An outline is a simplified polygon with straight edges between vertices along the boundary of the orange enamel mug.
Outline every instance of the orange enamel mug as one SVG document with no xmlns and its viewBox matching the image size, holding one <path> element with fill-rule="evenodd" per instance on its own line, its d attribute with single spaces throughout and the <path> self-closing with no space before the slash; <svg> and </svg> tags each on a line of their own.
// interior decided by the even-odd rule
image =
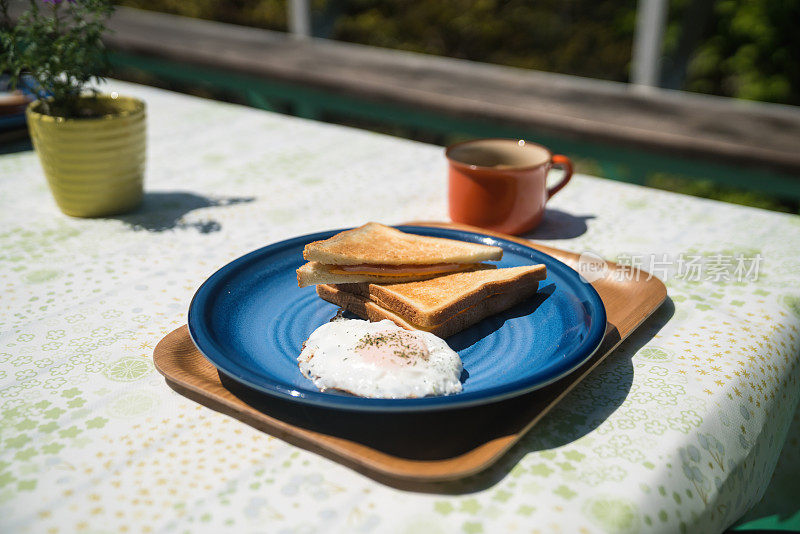
<svg viewBox="0 0 800 534">
<path fill-rule="evenodd" d="M 453 221 L 518 236 L 533 229 L 542 221 L 546 202 L 570 181 L 573 171 L 571 161 L 565 155 L 554 155 L 544 146 L 516 139 L 479 139 L 455 144 L 448 147 L 445 154 L 449 162 L 449 214 Z M 549 171 L 554 166 L 564 168 L 564 174 L 561 180 L 552 187 L 547 187 L 546 181 Z"/>
</svg>

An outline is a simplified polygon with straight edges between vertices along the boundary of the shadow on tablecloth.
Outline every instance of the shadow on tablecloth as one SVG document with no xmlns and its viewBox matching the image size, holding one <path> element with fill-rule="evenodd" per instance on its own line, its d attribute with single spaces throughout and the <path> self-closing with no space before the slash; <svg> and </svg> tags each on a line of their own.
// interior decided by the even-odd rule
<svg viewBox="0 0 800 534">
<path fill-rule="evenodd" d="M 573 239 L 582 235 L 588 230 L 587 221 L 596 217 L 593 215 L 575 215 L 553 208 L 546 208 L 542 221 L 536 229 L 522 236 L 527 239 L 540 240 Z"/>
<path fill-rule="evenodd" d="M 114 216 L 108 218 L 119 220 L 128 225 L 135 231 L 160 232 L 175 229 L 193 229 L 205 234 L 221 230 L 221 225 L 218 221 L 211 219 L 204 219 L 193 221 L 188 221 L 184 219 L 187 214 L 198 209 L 220 207 L 243 203 L 252 202 L 255 197 L 222 197 L 212 198 L 190 192 L 178 191 L 167 191 L 159 192 L 149 191 L 144 194 L 143 202 L 137 210 L 131 213 Z"/>
</svg>

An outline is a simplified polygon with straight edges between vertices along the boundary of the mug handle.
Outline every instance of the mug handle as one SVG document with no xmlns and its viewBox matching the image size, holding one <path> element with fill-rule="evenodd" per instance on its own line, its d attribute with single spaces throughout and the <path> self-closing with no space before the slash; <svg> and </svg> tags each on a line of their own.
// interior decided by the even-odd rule
<svg viewBox="0 0 800 534">
<path fill-rule="evenodd" d="M 573 173 L 572 161 L 566 156 L 558 154 L 552 156 L 552 166 L 561 166 L 564 170 L 564 176 L 557 184 L 552 187 L 547 188 L 547 196 L 548 200 L 554 196 L 558 192 L 570 181 Z"/>
</svg>

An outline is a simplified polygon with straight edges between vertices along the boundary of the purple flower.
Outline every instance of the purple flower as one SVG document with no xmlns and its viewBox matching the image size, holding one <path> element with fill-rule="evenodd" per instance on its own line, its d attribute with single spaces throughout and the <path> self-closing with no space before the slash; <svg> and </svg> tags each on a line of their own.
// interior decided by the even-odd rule
<svg viewBox="0 0 800 534">
<path fill-rule="evenodd" d="M 49 4 L 55 5 L 59 5 L 65 1 L 63 0 L 43 0 L 44 3 Z M 76 3 L 77 0 L 65 0 L 69 3 Z"/>
</svg>

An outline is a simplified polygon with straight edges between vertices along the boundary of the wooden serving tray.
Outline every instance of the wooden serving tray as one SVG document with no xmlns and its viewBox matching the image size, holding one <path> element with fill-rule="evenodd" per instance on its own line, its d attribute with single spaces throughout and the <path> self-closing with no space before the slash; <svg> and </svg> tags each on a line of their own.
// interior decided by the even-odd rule
<svg viewBox="0 0 800 534">
<path fill-rule="evenodd" d="M 590 360 L 570 375 L 542 389 L 514 398 L 482 406 L 427 413 L 374 414 L 342 411 L 303 406 L 262 394 L 227 378 L 202 356 L 191 340 L 186 325 L 178 328 L 160 341 L 154 351 L 155 366 L 174 390 L 199 403 L 235 418 L 271 435 L 339 462 L 379 481 L 401 488 L 423 490 L 432 483 L 462 478 L 480 472 L 494 463 L 529 431 L 542 417 L 652 313 L 666 299 L 666 287 L 657 278 L 613 276 L 623 267 L 609 262 L 606 276 L 592 284 L 601 296 L 606 308 L 608 324 L 601 347 Z M 462 225 L 417 222 L 410 224 L 448 227 L 494 235 L 531 246 L 572 266 L 577 264 L 579 255 L 517 238 Z"/>
</svg>

